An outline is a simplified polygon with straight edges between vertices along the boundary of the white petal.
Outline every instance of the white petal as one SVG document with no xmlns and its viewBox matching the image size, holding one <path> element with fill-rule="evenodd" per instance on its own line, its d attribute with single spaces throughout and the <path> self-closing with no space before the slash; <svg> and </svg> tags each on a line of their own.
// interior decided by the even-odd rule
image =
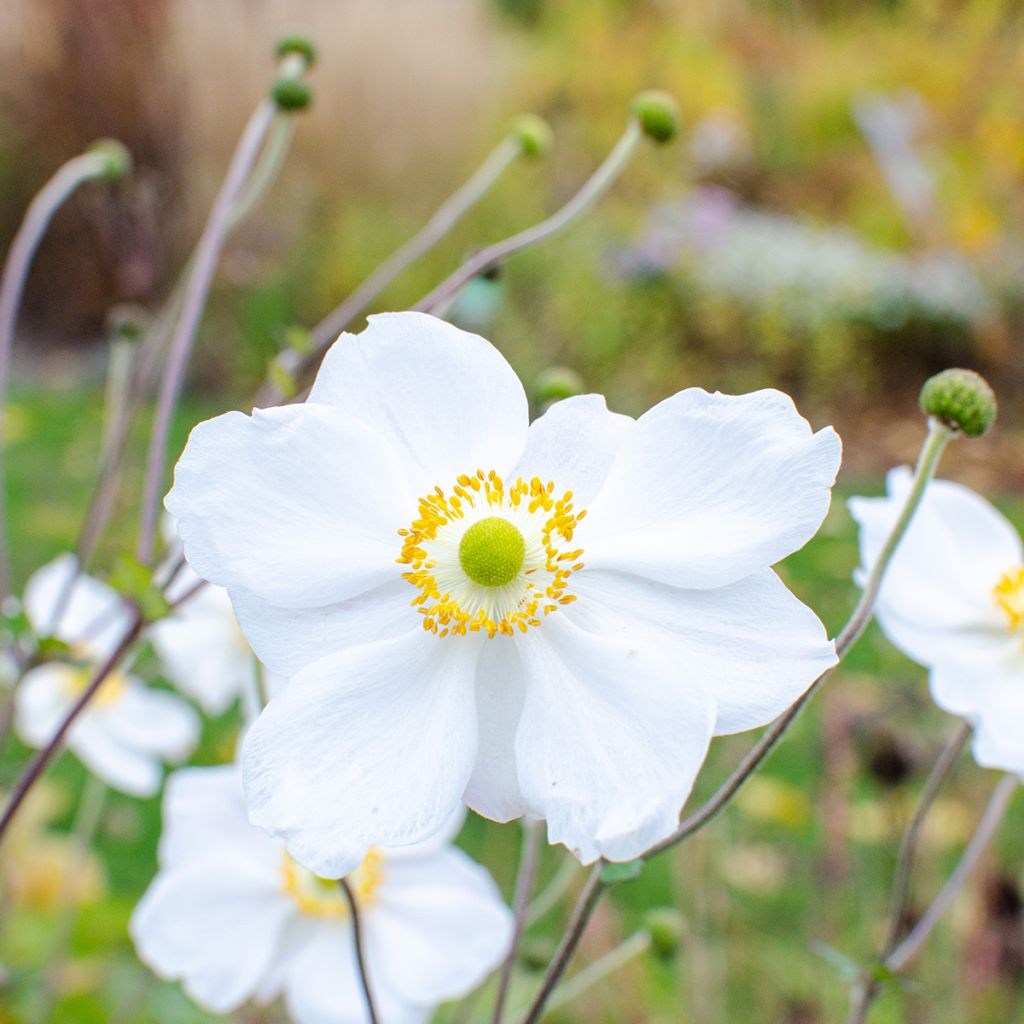
<svg viewBox="0 0 1024 1024">
<path fill-rule="evenodd" d="M 242 633 L 226 591 L 219 587 L 207 585 L 190 597 L 170 616 L 155 623 L 148 632 L 167 676 L 179 690 L 197 700 L 208 714 L 219 715 L 252 684 L 255 668 L 255 658 Z"/>
<path fill-rule="evenodd" d="M 976 761 L 982 766 L 1024 775 L 1024 688 L 1017 679 L 1016 685 L 999 687 L 994 690 L 982 715 L 978 718 L 975 729 L 973 751 Z"/>
<path fill-rule="evenodd" d="M 680 679 L 678 667 L 640 638 L 630 641 L 586 633 L 555 614 L 516 642 L 526 683 L 524 705 L 516 740 L 516 753 L 521 787 L 531 815 L 547 819 L 549 842 L 565 844 L 585 864 L 602 857 L 617 861 L 634 859 L 672 831 L 706 753 L 715 723 L 715 706 L 697 678 Z"/>
<path fill-rule="evenodd" d="M 163 771 L 159 758 L 153 754 L 124 744 L 97 725 L 93 716 L 82 714 L 68 733 L 67 745 L 90 771 L 113 788 L 130 795 L 145 798 L 156 794 L 162 781 Z"/>
<path fill-rule="evenodd" d="M 474 637 L 439 638 L 419 628 L 400 638 L 346 650 L 303 669 L 271 701 L 247 735 L 243 755 L 246 796 L 252 822 L 287 838 L 290 853 L 322 877 L 337 878 L 355 868 L 371 845 L 404 845 L 422 840 L 441 829 L 460 800 L 475 761 L 477 746 L 473 683 L 481 639 Z"/>
<path fill-rule="evenodd" d="M 118 591 L 91 577 L 77 572 L 77 559 L 67 552 L 35 572 L 27 582 L 24 593 L 25 611 L 34 629 L 42 635 L 54 635 L 65 642 L 86 647 L 98 662 L 112 653 L 130 625 L 130 615 Z M 68 591 L 68 584 L 73 576 L 76 580 Z"/>
<path fill-rule="evenodd" d="M 345 601 L 313 608 L 278 609 L 243 589 L 233 592 L 233 603 L 238 619 L 254 651 L 271 672 L 287 677 L 315 661 L 347 648 L 396 637 L 419 625 L 422 618 L 410 602 L 419 592 L 404 579 L 398 578 Z"/>
<path fill-rule="evenodd" d="M 673 679 L 697 679 L 718 705 L 716 735 L 738 732 L 767 724 L 789 707 L 823 671 L 837 663 L 834 647 L 818 617 L 789 591 L 772 570 L 767 569 L 728 586 L 710 590 L 684 590 L 623 574 L 581 571 L 572 578 L 577 600 L 562 612 L 589 632 L 628 638 L 644 635 L 655 646 L 663 646 L 677 667 Z"/>
<path fill-rule="evenodd" d="M 412 1004 L 431 1004 L 458 997 L 475 988 L 502 959 L 511 937 L 512 916 L 488 872 L 457 849 L 449 849 L 420 860 L 384 864 L 384 879 L 370 912 L 367 940 L 384 983 Z"/>
<path fill-rule="evenodd" d="M 185 991 L 204 1008 L 220 1014 L 234 1009 L 253 994 L 276 955 L 281 927 L 295 909 L 274 879 L 252 874 L 242 863 L 236 870 L 211 870 L 198 862 L 179 870 L 160 872 L 132 915 L 130 930 L 139 957 L 164 979 L 183 979 Z"/>
<path fill-rule="evenodd" d="M 91 721 L 101 730 L 121 745 L 172 762 L 184 760 L 191 752 L 198 741 L 200 730 L 200 720 L 193 708 L 174 694 L 150 688 L 128 676 L 123 692 L 109 705 L 100 701 L 92 708 Z"/>
<path fill-rule="evenodd" d="M 228 588 L 243 587 L 278 606 L 309 607 L 343 600 L 398 576 L 395 560 L 401 549 L 396 531 L 408 522 L 416 506 L 395 458 L 383 439 L 350 417 L 328 407 L 309 404 L 254 411 L 251 418 L 235 411 L 196 426 L 176 469 L 174 485 L 165 502 L 175 517 L 189 563 L 204 579 Z"/>
<path fill-rule="evenodd" d="M 15 726 L 19 735 L 26 744 L 35 747 L 41 747 L 49 742 L 71 707 L 80 677 L 69 665 L 51 663 L 39 666 L 27 672 L 15 692 Z"/>
<path fill-rule="evenodd" d="M 324 922 L 303 922 L 305 934 L 300 947 L 289 959 L 285 973 L 285 1001 L 290 1017 L 298 1024 L 366 1024 L 368 1015 L 356 966 L 355 951 L 351 930 L 346 922 L 328 921 Z M 381 1020 L 386 1024 L 425 1024 L 431 1014 L 424 1008 L 411 1007 L 394 993 L 381 976 L 376 959 L 368 953 L 368 974 Z M 366 928 L 372 927 L 367 913 Z"/>
<path fill-rule="evenodd" d="M 609 412 L 601 395 L 583 395 L 571 397 L 553 404 L 545 413 L 530 425 L 525 452 L 513 476 L 523 476 L 526 480 L 538 475 L 544 482 L 553 481 L 558 492 L 573 490 L 575 507 L 583 508 L 595 497 L 604 481 L 618 449 L 635 422 L 629 417 Z"/>
<path fill-rule="evenodd" d="M 343 334 L 325 356 L 308 401 L 330 404 L 370 426 L 401 452 L 409 479 L 418 495 L 440 486 L 447 490 L 459 474 L 495 469 L 503 477 L 518 462 L 526 440 L 528 408 L 522 385 L 500 352 L 485 340 L 426 314 L 404 312 L 369 316 L 367 328 L 359 335 Z"/>
<path fill-rule="evenodd" d="M 946 632 L 974 630 L 1005 634 L 1007 622 L 992 598 L 992 591 L 1004 573 L 1021 565 L 1023 559 L 1019 534 L 991 505 L 964 487 L 947 481 L 934 481 L 929 486 L 889 565 L 876 606 L 876 617 L 897 645 L 903 647 L 902 634 L 916 629 L 919 636 L 908 635 L 906 652 L 916 660 L 930 665 Z M 911 485 L 911 472 L 904 467 L 888 474 L 888 496 L 881 498 L 856 498 L 849 501 L 850 512 L 858 523 L 862 564 L 867 570 L 874 564 L 903 507 Z"/>
<path fill-rule="evenodd" d="M 665 400 L 641 417 L 626 435 L 601 490 L 578 532 L 586 566 L 636 573 L 677 587 L 700 588 L 726 585 L 774 563 L 801 547 L 816 531 L 829 508 L 830 492 L 840 461 L 840 442 L 830 427 L 813 434 L 788 397 L 772 390 L 741 396 L 727 396 L 690 388 Z"/>
<path fill-rule="evenodd" d="M 479 745 L 476 765 L 463 797 L 466 804 L 479 814 L 494 821 L 506 822 L 522 815 L 526 809 L 519 783 L 516 764 L 515 739 L 523 704 L 524 694 L 522 675 L 512 638 L 497 636 L 484 646 L 478 665 L 476 687 Z"/>
</svg>

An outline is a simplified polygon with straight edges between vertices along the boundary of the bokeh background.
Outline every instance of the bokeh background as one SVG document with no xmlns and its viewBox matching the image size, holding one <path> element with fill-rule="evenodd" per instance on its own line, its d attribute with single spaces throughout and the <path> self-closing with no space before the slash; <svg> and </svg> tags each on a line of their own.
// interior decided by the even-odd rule
<svg viewBox="0 0 1024 1024">
<path fill-rule="evenodd" d="M 127 303 L 155 312 L 195 241 L 242 124 L 272 77 L 275 40 L 298 29 L 316 40 L 315 95 L 274 192 L 228 245 L 202 328 L 175 443 L 198 418 L 245 404 L 294 330 L 314 324 L 420 225 L 505 133 L 510 116 L 529 110 L 550 120 L 556 142 L 547 160 L 519 163 L 447 239 L 385 292 L 376 309 L 402 308 L 420 297 L 474 248 L 535 222 L 569 198 L 619 136 L 633 94 L 652 85 L 672 92 L 683 110 L 683 133 L 671 146 L 643 150 L 598 209 L 569 233 L 513 259 L 494 281 L 474 281 L 451 315 L 496 341 L 528 384 L 556 365 L 630 414 L 687 385 L 738 392 L 771 385 L 790 391 L 815 425 L 835 422 L 847 449 L 840 494 L 879 490 L 886 467 L 912 458 L 923 432 L 915 395 L 926 375 L 955 364 L 987 374 L 1001 399 L 1001 423 L 988 439 L 954 446 L 943 472 L 982 489 L 1022 523 L 1021 397 L 1024 392 L 1024 39 L 1021 7 L 1009 0 L 826 0 L 696 3 L 667 0 L 5 0 L 0 7 L 0 250 L 5 250 L 32 195 L 61 162 L 101 135 L 129 146 L 137 167 L 128 181 L 86 187 L 57 217 L 32 272 L 17 335 L 15 391 L 7 418 L 16 579 L 73 543 L 96 465 L 111 308 Z M 738 803 L 676 856 L 653 865 L 598 917 L 583 954 L 594 957 L 638 925 L 648 909 L 673 901 L 686 915 L 686 936 L 674 963 L 641 962 L 552 1020 L 816 1023 L 841 1019 L 849 966 L 877 943 L 900 829 L 951 721 L 929 706 L 923 675 L 872 632 Z M 208 1019 L 136 965 L 123 928 L 153 869 L 159 804 L 113 798 L 102 824 L 100 854 L 85 872 L 69 962 L 46 978 L 57 994 L 54 1021 L 193 1021 Z M 1024 826 L 1019 806 L 977 880 L 913 971 L 921 986 L 886 996 L 873 1021 L 1000 1022 L 1018 1018 L 1024 958 L 1020 852 Z M 0 1022 L 32 1020 L 60 898 L 61 842 L 83 782 L 80 768 L 65 758 L 7 876 L 10 899 L 0 933 Z M 839 500 L 820 537 L 783 567 L 784 575 L 835 631 L 853 603 L 854 532 Z M 921 902 L 937 887 L 972 827 L 994 777 L 965 761 L 932 819 L 917 891 Z M 515 829 L 470 827 L 464 841 L 510 887 L 518 841 Z M 136 456 L 99 563 L 132 537 L 140 473 Z M 719 742 L 700 787 L 707 792 L 750 743 L 746 737 Z M 229 757 L 237 721 L 211 722 L 199 760 Z M 531 941 L 538 957 L 557 933 L 558 912 L 542 921 Z M 0 787 L 12 781 L 17 751 L 0 764 Z M 275 1021 L 274 1013 L 241 1012 L 236 1021 Z"/>
</svg>

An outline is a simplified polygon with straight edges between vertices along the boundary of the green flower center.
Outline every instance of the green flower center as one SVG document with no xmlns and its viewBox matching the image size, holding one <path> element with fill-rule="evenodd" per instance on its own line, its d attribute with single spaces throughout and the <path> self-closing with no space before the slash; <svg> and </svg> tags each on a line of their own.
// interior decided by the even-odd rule
<svg viewBox="0 0 1024 1024">
<path fill-rule="evenodd" d="M 504 518 L 491 516 L 480 520 L 467 529 L 460 542 L 458 554 L 461 566 L 468 577 L 476 583 L 488 587 L 501 587 L 513 581 L 521 569 L 525 558 L 525 543 L 522 533 L 511 523 Z"/>
</svg>

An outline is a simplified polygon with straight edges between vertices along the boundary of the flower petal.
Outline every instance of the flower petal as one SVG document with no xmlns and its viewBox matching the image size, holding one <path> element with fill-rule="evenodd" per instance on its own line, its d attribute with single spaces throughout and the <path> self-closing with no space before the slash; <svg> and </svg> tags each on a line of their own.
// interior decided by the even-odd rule
<svg viewBox="0 0 1024 1024">
<path fill-rule="evenodd" d="M 585 864 L 602 857 L 617 861 L 635 858 L 672 832 L 708 748 L 715 722 L 715 706 L 697 678 L 680 678 L 680 669 L 651 644 L 586 633 L 562 617 L 550 616 L 543 625 L 516 640 L 525 682 L 525 700 L 516 741 L 516 754 L 521 788 L 531 815 L 547 819 L 549 842 L 565 844 Z"/>
<path fill-rule="evenodd" d="M 288 677 L 315 661 L 350 647 L 398 637 L 420 623 L 421 618 L 410 602 L 418 593 L 405 579 L 397 578 L 345 601 L 313 608 L 278 609 L 245 590 L 234 590 L 232 600 L 239 622 L 258 657 L 272 672 Z"/>
<path fill-rule="evenodd" d="M 439 486 L 448 489 L 459 474 L 495 469 L 503 477 L 518 461 L 527 438 L 528 408 L 522 385 L 500 352 L 486 340 L 427 314 L 406 312 L 369 316 L 367 328 L 359 335 L 343 334 L 325 356 L 308 401 L 333 405 L 378 432 L 401 456 L 416 495 L 424 494 Z"/>
<path fill-rule="evenodd" d="M 696 678 L 717 704 L 716 736 L 764 726 L 788 708 L 822 672 L 837 662 L 834 646 L 814 612 L 797 599 L 769 568 L 728 586 L 709 590 L 684 590 L 625 574 L 582 571 L 573 580 L 577 601 L 563 609 L 566 616 L 589 632 L 628 639 L 642 635 L 655 646 L 664 646 L 677 666 L 676 677 Z"/>
<path fill-rule="evenodd" d="M 91 772 L 113 788 L 133 796 L 148 798 L 158 793 L 163 777 L 163 770 L 159 758 L 153 754 L 124 744 L 96 725 L 94 716 L 83 714 L 70 729 L 67 739 L 67 745 Z"/>
<path fill-rule="evenodd" d="M 1015 773 L 1024 777 L 1024 690 L 1017 679 L 1017 685 L 999 687 L 990 696 L 987 707 L 976 723 L 973 746 L 974 759 L 982 766 Z"/>
<path fill-rule="evenodd" d="M 91 710 L 90 719 L 96 727 L 121 745 L 172 762 L 182 761 L 191 753 L 199 739 L 201 722 L 194 709 L 174 694 L 149 688 L 140 682 L 129 677 L 120 695 L 108 705 L 99 700 Z"/>
<path fill-rule="evenodd" d="M 308 607 L 345 600 L 397 576 L 398 529 L 408 521 L 416 506 L 387 443 L 362 424 L 328 407 L 308 404 L 254 411 L 251 418 L 235 411 L 196 426 L 176 469 L 174 485 L 165 502 L 175 517 L 189 563 L 201 577 L 227 588 L 241 587 L 272 603 L 287 607 Z"/>
<path fill-rule="evenodd" d="M 28 671 L 15 691 L 15 727 L 22 740 L 30 746 L 41 747 L 49 742 L 71 707 L 80 677 L 71 666 L 57 663 L 42 664 Z"/>
<path fill-rule="evenodd" d="M 544 482 L 552 480 L 559 493 L 571 488 L 577 508 L 586 506 L 599 492 L 622 441 L 634 424 L 630 417 L 609 412 L 602 395 L 582 395 L 568 398 L 555 403 L 529 427 L 526 448 L 514 475 L 528 479 L 538 475 Z"/>
<path fill-rule="evenodd" d="M 432 1004 L 461 996 L 477 986 L 501 960 L 511 938 L 512 916 L 489 873 L 458 849 L 449 848 L 429 857 L 384 865 L 385 879 L 377 893 L 377 900 L 367 914 L 367 943 L 384 983 L 411 1004 Z"/>
<path fill-rule="evenodd" d="M 247 734 L 243 755 L 245 789 L 252 822 L 285 837 L 292 856 L 324 878 L 338 878 L 355 868 L 372 845 L 393 846 L 415 843 L 440 830 L 458 804 L 475 762 L 477 743 L 473 682 L 481 640 L 475 637 L 438 638 L 418 628 L 402 637 L 349 649 L 302 669 L 271 701 Z"/>
<path fill-rule="evenodd" d="M 788 397 L 773 390 L 735 397 L 689 389 L 670 397 L 642 416 L 624 439 L 601 490 L 578 532 L 587 567 L 630 572 L 679 587 L 700 588 L 726 585 L 774 563 L 801 547 L 816 531 L 829 508 L 830 492 L 840 461 L 840 442 L 830 427 L 813 434 Z"/>
<path fill-rule="evenodd" d="M 253 873 L 242 862 L 236 870 L 213 870 L 197 862 L 180 869 L 160 873 L 142 898 L 131 919 L 130 932 L 140 958 L 160 976 L 169 980 L 181 979 L 189 996 L 204 1008 L 215 1013 L 227 1013 L 253 995 L 275 958 L 281 928 L 294 909 L 273 878 Z"/>
</svg>

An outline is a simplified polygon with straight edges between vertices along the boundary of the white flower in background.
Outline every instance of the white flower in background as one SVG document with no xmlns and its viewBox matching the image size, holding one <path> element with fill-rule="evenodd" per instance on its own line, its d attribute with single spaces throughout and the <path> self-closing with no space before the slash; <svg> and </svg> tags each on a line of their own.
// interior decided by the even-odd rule
<svg viewBox="0 0 1024 1024">
<path fill-rule="evenodd" d="M 24 595 L 25 612 L 38 635 L 53 636 L 69 645 L 71 660 L 44 664 L 27 672 L 16 692 L 16 727 L 24 742 L 39 747 L 48 743 L 99 667 L 112 654 L 130 624 L 130 616 L 118 592 L 85 574 L 78 576 L 61 613 L 59 607 L 76 564 L 73 555 L 65 554 L 37 571 L 27 582 Z M 162 780 L 161 761 L 179 762 L 189 755 L 199 736 L 199 720 L 193 709 L 176 696 L 147 687 L 143 681 L 120 668 L 111 673 L 70 728 L 65 743 L 94 774 L 114 788 L 139 797 L 156 794 Z"/>
<path fill-rule="evenodd" d="M 181 692 L 196 700 L 208 714 L 222 714 L 236 698 L 252 690 L 258 666 L 255 657 L 238 624 L 227 592 L 222 588 L 207 584 L 195 590 L 202 581 L 186 563 L 175 575 L 165 593 L 172 603 L 195 591 L 168 616 L 153 625 L 148 633 L 168 678 Z M 170 552 L 165 567 L 173 566 L 180 554 L 180 545 L 172 517 L 165 516 L 162 529 Z"/>
<path fill-rule="evenodd" d="M 238 768 L 231 766 L 179 770 L 167 781 L 159 873 L 134 913 L 130 930 L 140 958 L 166 979 L 181 979 L 188 994 L 205 1009 L 224 1014 L 251 998 L 263 1005 L 283 995 L 289 1014 L 300 1024 L 363 1024 L 367 1018 L 356 963 L 349 909 L 336 881 L 323 880 L 293 861 L 281 843 L 247 822 Z M 428 1020 L 436 1003 L 467 993 L 498 963 L 510 939 L 511 915 L 487 872 L 449 844 L 461 821 L 460 815 L 430 842 L 395 850 L 372 849 L 348 879 L 359 904 L 368 972 L 382 1019 L 389 1024 L 415 1024 Z"/>
<path fill-rule="evenodd" d="M 964 717 L 975 727 L 974 754 L 981 765 L 1024 774 L 1024 552 L 1018 532 L 994 507 L 969 489 L 949 481 L 931 482 L 886 572 L 875 609 L 876 620 L 895 646 L 930 671 L 930 689 L 937 704 L 947 711 Z M 862 571 L 870 570 L 905 502 L 912 483 L 911 471 L 903 466 L 888 473 L 886 497 L 850 499 L 850 512 L 859 525 Z"/>
<path fill-rule="evenodd" d="M 637 420 L 608 412 L 601 396 L 578 396 L 555 404 L 531 426 L 523 387 L 500 353 L 486 341 L 421 313 L 375 316 L 361 336 L 343 335 L 327 355 L 307 404 L 221 416 L 194 429 L 167 500 L 195 571 L 229 590 L 244 631 L 262 661 L 289 680 L 249 732 L 243 757 L 251 820 L 287 838 L 292 855 L 326 877 L 351 871 L 371 846 L 413 843 L 437 831 L 461 800 L 485 816 L 503 822 L 521 815 L 547 819 L 549 840 L 567 845 L 583 860 L 634 858 L 673 830 L 712 735 L 750 729 L 772 721 L 836 658 L 821 624 L 768 567 L 808 541 L 827 511 L 841 447 L 831 428 L 813 434 L 788 397 L 772 390 L 735 398 L 693 389 L 674 395 Z"/>
</svg>

